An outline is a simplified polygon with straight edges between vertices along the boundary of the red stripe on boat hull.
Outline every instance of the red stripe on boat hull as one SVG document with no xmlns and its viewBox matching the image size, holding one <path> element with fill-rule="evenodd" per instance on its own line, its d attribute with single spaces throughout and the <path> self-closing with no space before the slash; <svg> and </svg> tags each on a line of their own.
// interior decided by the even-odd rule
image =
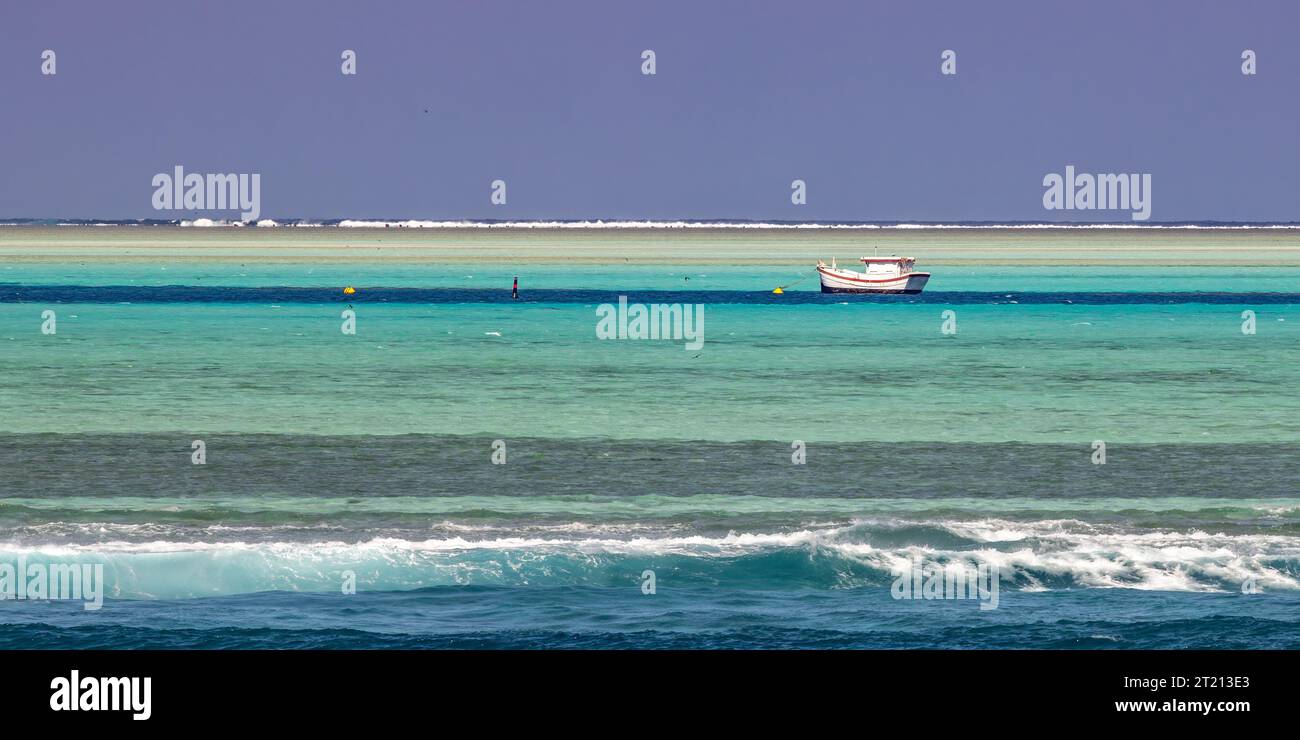
<svg viewBox="0 0 1300 740">
<path fill-rule="evenodd" d="M 823 284 L 821 287 L 821 292 L 831 294 L 860 294 L 893 295 L 903 294 L 912 295 L 922 293 L 922 289 L 912 290 L 900 290 L 869 288 L 858 289 L 848 288 L 832 288 Z"/>
</svg>

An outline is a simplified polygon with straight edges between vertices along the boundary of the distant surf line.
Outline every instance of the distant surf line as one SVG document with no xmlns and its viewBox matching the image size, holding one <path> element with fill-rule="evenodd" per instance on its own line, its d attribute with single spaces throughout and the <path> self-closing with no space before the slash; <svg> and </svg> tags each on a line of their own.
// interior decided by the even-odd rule
<svg viewBox="0 0 1300 740">
<path fill-rule="evenodd" d="M 1246 230 L 1300 230 L 1300 222 L 1269 221 L 1258 222 L 1205 221 L 1131 222 L 1054 222 L 1006 220 L 1000 221 L 965 221 L 825 220 L 803 221 L 726 219 L 549 219 L 533 220 L 451 219 L 340 219 L 269 218 L 247 221 L 201 218 L 187 219 L 0 219 L 0 226 L 21 227 L 115 227 L 249 228 L 430 229 L 434 230 L 481 229 L 519 230 L 572 229 L 613 230 L 629 229 L 654 230 L 862 230 L 866 231 L 949 230 Z"/>
</svg>

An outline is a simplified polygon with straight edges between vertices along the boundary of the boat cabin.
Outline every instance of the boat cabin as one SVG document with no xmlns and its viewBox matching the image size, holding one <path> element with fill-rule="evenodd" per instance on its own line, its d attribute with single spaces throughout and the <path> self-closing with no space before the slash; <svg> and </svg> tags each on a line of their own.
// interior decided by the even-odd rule
<svg viewBox="0 0 1300 740">
<path fill-rule="evenodd" d="M 906 257 L 863 257 L 859 260 L 864 263 L 865 268 L 864 272 L 868 275 L 894 275 L 907 274 L 913 272 L 915 262 L 914 258 Z"/>
</svg>

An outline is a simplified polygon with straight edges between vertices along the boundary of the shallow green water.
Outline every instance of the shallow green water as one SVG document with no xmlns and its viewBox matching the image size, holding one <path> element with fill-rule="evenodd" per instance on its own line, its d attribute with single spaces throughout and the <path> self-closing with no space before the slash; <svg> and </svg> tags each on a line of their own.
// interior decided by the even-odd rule
<svg viewBox="0 0 1300 740">
<path fill-rule="evenodd" d="M 356 336 L 343 335 L 340 305 L 58 304 L 56 336 L 40 334 L 42 305 L 0 304 L 0 334 L 7 372 L 0 408 L 8 432 L 174 431 L 352 434 L 490 434 L 498 436 L 810 440 L 1087 442 L 1096 439 L 1137 442 L 1290 441 L 1300 440 L 1300 310 L 1287 304 L 1257 307 L 1257 335 L 1242 335 L 1240 312 L 1249 305 L 955 305 L 957 334 L 941 333 L 943 305 L 837 305 L 705 305 L 705 346 L 688 352 L 683 341 L 598 340 L 594 304 L 358 304 Z"/>
</svg>

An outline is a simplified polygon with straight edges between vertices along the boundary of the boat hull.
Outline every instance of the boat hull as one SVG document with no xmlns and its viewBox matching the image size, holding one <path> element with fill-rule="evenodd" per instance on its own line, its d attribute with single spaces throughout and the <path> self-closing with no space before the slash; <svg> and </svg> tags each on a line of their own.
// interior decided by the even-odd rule
<svg viewBox="0 0 1300 740">
<path fill-rule="evenodd" d="M 823 268 L 818 268 L 822 293 L 883 294 L 918 294 L 922 292 L 930 276 L 929 273 L 914 272 L 894 277 L 875 279 L 864 279 L 835 273 Z"/>
</svg>

